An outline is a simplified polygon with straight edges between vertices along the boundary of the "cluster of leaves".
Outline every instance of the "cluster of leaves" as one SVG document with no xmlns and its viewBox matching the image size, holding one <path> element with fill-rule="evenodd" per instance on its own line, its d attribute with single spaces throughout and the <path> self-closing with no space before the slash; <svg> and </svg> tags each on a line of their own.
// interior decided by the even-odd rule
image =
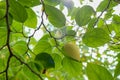
<svg viewBox="0 0 120 80">
<path fill-rule="evenodd" d="M 120 36 L 120 16 L 114 13 L 114 8 L 119 4 L 119 0 L 104 0 L 100 3 L 96 9 L 89 5 L 84 5 L 81 7 L 75 7 L 75 6 L 72 0 L 1 0 L 0 3 L 0 80 L 43 80 L 46 78 L 50 80 L 85 80 L 86 76 L 90 80 L 117 80 L 120 73 L 119 69 L 120 67 L 120 57 L 119 53 L 120 49 L 120 44 L 119 40 Z M 72 41 L 78 44 L 80 51 L 80 60 L 77 61 L 64 55 L 63 47 L 65 43 Z M 34 36 L 41 28 L 45 32 L 41 39 L 37 41 Z M 39 15 L 32 9 L 37 6 L 40 6 L 41 10 Z M 107 46 L 107 49 L 102 52 L 101 55 L 99 51 L 101 46 Z M 110 63 L 107 59 L 107 57 L 111 57 L 115 59 Z M 107 56 L 103 62 L 102 60 L 103 54 Z M 94 52 L 97 58 L 92 58 Z M 68 13 L 64 13 L 64 9 L 67 9 Z M 84 0 L 80 0 L 81 6 Z M 108 54 L 112 51 L 112 54 Z M 116 61 L 118 63 L 116 66 Z M 114 54 L 118 56 L 114 56 Z M 112 67 L 116 67 L 112 69 Z M 33 32 L 30 31 L 33 30 Z M 88 0 L 91 1 L 93 0 Z"/>
</svg>

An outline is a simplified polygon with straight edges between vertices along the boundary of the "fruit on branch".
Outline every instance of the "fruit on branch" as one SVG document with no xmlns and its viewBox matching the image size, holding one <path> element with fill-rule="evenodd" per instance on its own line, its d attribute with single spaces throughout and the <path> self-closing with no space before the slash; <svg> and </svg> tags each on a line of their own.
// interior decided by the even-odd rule
<svg viewBox="0 0 120 80">
<path fill-rule="evenodd" d="M 80 57 L 79 48 L 74 42 L 70 42 L 66 43 L 63 47 L 65 57 L 66 56 L 75 60 L 80 61 Z"/>
<path fill-rule="evenodd" d="M 62 35 L 62 31 L 61 30 L 57 30 L 55 33 L 55 38 L 60 38 L 64 35 Z"/>
</svg>

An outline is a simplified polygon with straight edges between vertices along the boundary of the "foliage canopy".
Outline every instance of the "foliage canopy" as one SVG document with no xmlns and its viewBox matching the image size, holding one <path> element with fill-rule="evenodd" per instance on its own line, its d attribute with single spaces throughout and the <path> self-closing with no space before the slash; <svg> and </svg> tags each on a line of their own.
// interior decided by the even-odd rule
<svg viewBox="0 0 120 80">
<path fill-rule="evenodd" d="M 46 79 L 51 80 L 105 80 L 119 80 L 120 72 L 120 53 L 119 55 L 120 49 L 120 15 L 115 13 L 116 10 L 114 8 L 119 6 L 120 2 L 119 0 L 102 0 L 99 5 L 95 8 L 88 4 L 84 4 L 84 0 L 79 0 L 81 6 L 76 7 L 72 0 L 0 0 L 0 80 L 42 80 Z M 89 0 L 90 3 L 94 3 L 94 0 Z M 64 44 L 70 43 L 68 46 Z M 38 12 L 36 10 L 39 8 Z M 41 38 L 37 38 L 41 36 Z M 36 33 L 41 32 L 38 34 Z"/>
</svg>

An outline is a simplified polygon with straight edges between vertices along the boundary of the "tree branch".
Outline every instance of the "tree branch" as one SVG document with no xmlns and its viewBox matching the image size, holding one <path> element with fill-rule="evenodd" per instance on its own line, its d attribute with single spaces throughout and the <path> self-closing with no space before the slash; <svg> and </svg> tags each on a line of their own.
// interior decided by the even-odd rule
<svg viewBox="0 0 120 80">
<path fill-rule="evenodd" d="M 12 55 L 23 64 L 28 67 L 30 71 L 36 75 L 42 80 L 44 79 L 36 72 L 26 63 L 19 58 L 15 55 Z"/>
<path fill-rule="evenodd" d="M 108 5 L 106 7 L 97 18 L 97 19 L 94 24 L 93 27 L 95 27 L 100 18 L 103 14 L 109 7 L 111 3 L 112 0 L 109 0 Z"/>
<path fill-rule="evenodd" d="M 44 18 L 43 17 L 45 12 L 46 16 L 47 16 L 46 12 L 45 11 L 45 5 L 43 0 L 41 0 L 41 3 L 43 7 L 43 9 L 41 17 L 42 21 L 41 22 L 46 31 L 49 33 L 50 37 L 54 39 L 56 46 L 55 47 L 62 53 L 63 53 L 61 49 L 60 50 L 59 45 L 57 41 L 57 37 L 56 39 L 46 27 L 44 23 Z"/>
<path fill-rule="evenodd" d="M 6 45 L 7 44 L 3 45 L 0 49 L 1 51 Z"/>
<path fill-rule="evenodd" d="M 5 70 L 6 74 L 6 80 L 8 80 L 8 71 L 10 60 L 12 56 L 13 55 L 11 50 L 10 47 L 9 43 L 10 41 L 10 33 L 11 29 L 10 31 L 9 18 L 9 11 L 8 13 L 9 9 L 9 0 L 6 0 L 6 16 L 5 14 L 7 28 L 7 43 L 6 43 L 10 54 L 7 61 L 7 65 Z"/>
<path fill-rule="evenodd" d="M 36 75 L 42 80 L 43 80 L 42 77 L 39 74 L 32 70 L 32 68 L 30 68 L 30 66 L 27 63 L 24 62 L 16 56 L 14 55 L 10 47 L 10 35 L 11 35 L 10 25 L 9 25 L 9 0 L 6 0 L 6 15 L 5 15 L 5 18 L 6 18 L 6 25 L 7 25 L 7 42 L 6 42 L 6 45 L 2 46 L 0 49 L 0 50 L 3 49 L 5 46 L 7 46 L 8 50 L 9 51 L 10 55 L 8 56 L 8 60 L 7 60 L 7 66 L 6 66 L 6 69 L 4 71 L 0 72 L 1 75 L 3 73 L 5 72 L 6 73 L 6 80 L 10 79 L 8 78 L 8 69 L 9 69 L 9 66 L 10 64 L 9 64 L 10 63 L 10 59 L 14 56 L 16 59 L 19 60 L 21 63 L 25 64 L 31 71 L 32 72 Z M 36 33 L 34 32 L 33 35 L 29 37 L 29 39 L 34 36 L 33 35 Z M 29 41 L 30 41 L 30 40 Z"/>
<path fill-rule="evenodd" d="M 5 71 L 0 72 L 0 74 L 2 74 L 7 70 L 3 70 Z"/>
</svg>

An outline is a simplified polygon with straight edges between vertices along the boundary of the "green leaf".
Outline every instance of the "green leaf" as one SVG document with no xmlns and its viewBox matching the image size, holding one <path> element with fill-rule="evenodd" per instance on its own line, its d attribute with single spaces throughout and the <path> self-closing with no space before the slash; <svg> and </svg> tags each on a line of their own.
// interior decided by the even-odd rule
<svg viewBox="0 0 120 80">
<path fill-rule="evenodd" d="M 86 26 L 84 25 L 88 24 L 89 20 L 90 22 L 91 16 L 94 12 L 94 10 L 91 6 L 87 5 L 86 5 L 81 8 L 79 10 L 76 15 L 75 19 L 76 23 L 80 26 Z"/>
<path fill-rule="evenodd" d="M 117 52 L 119 52 L 120 50 L 120 45 L 118 45 L 112 44 L 114 45 L 109 45 L 110 50 Z"/>
<path fill-rule="evenodd" d="M 24 25 L 31 28 L 36 28 L 37 26 L 37 17 L 35 13 L 31 8 L 27 8 L 26 11 L 27 9 L 28 17 L 26 21 L 25 21 Z"/>
<path fill-rule="evenodd" d="M 1 20 L 0 18 L 0 26 L 6 26 L 6 18 L 2 18 Z M 9 26 L 10 24 L 11 26 L 13 19 L 9 14 Z"/>
<path fill-rule="evenodd" d="M 22 34 L 18 32 L 19 33 L 11 33 L 10 42 L 10 43 L 14 43 L 15 44 L 17 42 L 25 40 L 24 41 L 27 39 L 22 35 L 24 34 Z"/>
<path fill-rule="evenodd" d="M 46 69 L 53 68 L 55 67 L 55 65 L 54 61 L 50 54 L 42 52 L 42 53 L 37 54 L 35 58 L 35 62 L 43 66 L 45 70 Z"/>
<path fill-rule="evenodd" d="M 93 30 L 86 32 L 82 38 L 84 44 L 85 44 L 90 47 L 97 47 L 102 46 L 106 43 L 110 41 L 110 36 L 101 28 L 94 28 Z"/>
<path fill-rule="evenodd" d="M 54 26 L 59 28 L 60 27 L 61 27 L 65 26 L 66 22 L 66 20 L 64 14 L 58 9 L 54 7 L 49 5 L 45 5 L 45 10 L 49 20 L 51 24 L 55 25 Z"/>
<path fill-rule="evenodd" d="M 60 0 L 44 0 L 44 3 L 50 5 L 55 6 L 59 4 L 60 2 Z"/>
<path fill-rule="evenodd" d="M 29 70 L 29 68 L 24 65 L 22 70 L 24 74 L 24 75 L 27 79 L 28 80 L 39 80 L 38 76 L 37 76 L 32 72 Z M 35 62 L 31 62 L 27 63 L 33 71 L 37 72 L 38 74 L 38 71 L 34 63 Z M 19 78 L 19 77 L 18 76 L 18 78 Z"/>
<path fill-rule="evenodd" d="M 22 80 L 29 80 L 27 79 L 31 80 L 28 78 L 27 77 L 24 73 L 23 71 L 18 71 L 18 73 L 11 77 L 9 80 L 19 80 L 17 79 Z"/>
<path fill-rule="evenodd" d="M 43 52 L 51 52 L 52 48 L 51 50 L 51 46 L 49 42 L 48 41 L 49 36 L 48 35 L 44 35 L 46 36 L 42 36 L 44 37 L 40 39 L 36 45 L 33 50 L 34 53 L 37 54 Z"/>
<path fill-rule="evenodd" d="M 117 78 L 118 75 L 119 77 L 120 73 L 120 63 L 119 61 L 115 69 L 114 74 L 114 78 Z"/>
<path fill-rule="evenodd" d="M 6 10 L 2 9 L 0 9 L 0 18 L 1 20 L 4 16 L 5 17 Z"/>
<path fill-rule="evenodd" d="M 66 34 L 68 35 L 66 36 L 73 36 L 73 38 L 76 34 L 77 33 L 73 30 L 68 30 Z"/>
<path fill-rule="evenodd" d="M 27 43 L 24 41 L 19 41 L 15 43 L 12 48 L 14 52 L 19 54 L 20 55 L 26 54 L 24 53 L 26 52 L 28 48 L 27 47 Z"/>
<path fill-rule="evenodd" d="M 118 35 L 119 37 L 120 28 L 120 24 L 118 24 L 114 23 L 116 24 L 112 23 L 111 26 L 114 31 L 115 31 L 117 37 Z"/>
<path fill-rule="evenodd" d="M 113 12 L 116 10 L 111 9 L 110 11 L 109 9 L 105 15 L 104 19 L 106 20 L 110 19 L 113 15 Z"/>
<path fill-rule="evenodd" d="M 108 11 L 113 10 L 113 7 L 118 5 L 112 0 L 111 1 L 107 0 L 102 0 L 104 1 L 101 1 L 96 10 L 97 12 L 101 12 L 105 10 L 105 11 L 108 10 Z M 108 7 L 108 5 L 109 5 L 109 6 Z"/>
<path fill-rule="evenodd" d="M 89 21 L 87 31 L 93 30 L 94 26 L 95 23 L 97 19 L 95 18 L 93 18 Z"/>
<path fill-rule="evenodd" d="M 117 24 L 120 24 L 120 16 L 116 15 L 113 15 L 113 22 Z"/>
<path fill-rule="evenodd" d="M 9 70 L 10 68 L 9 75 L 10 76 L 15 76 L 13 75 L 17 73 L 18 71 L 19 73 L 20 68 L 22 67 L 20 62 L 14 57 L 12 57 L 10 61 Z"/>
<path fill-rule="evenodd" d="M 68 10 L 68 16 L 71 16 L 71 19 L 74 19 L 76 15 L 79 10 L 79 8 L 74 7 L 70 10 Z"/>
<path fill-rule="evenodd" d="M 81 63 L 69 58 L 65 57 L 62 62 L 63 67 L 65 71 L 67 71 L 70 75 L 75 76 L 80 75 L 82 72 L 82 64 Z"/>
<path fill-rule="evenodd" d="M 23 28 L 22 30 L 23 24 L 19 22 L 14 20 L 11 26 L 11 30 L 17 32 L 22 32 Z"/>
<path fill-rule="evenodd" d="M 43 41 L 39 41 L 37 45 L 35 46 L 33 51 L 34 51 L 35 54 L 37 54 L 44 51 L 45 52 L 51 52 L 51 44 L 50 46 L 49 42 Z"/>
<path fill-rule="evenodd" d="M 61 64 L 62 59 L 61 56 L 55 53 L 53 54 L 52 55 L 53 59 L 55 63 L 55 68 L 57 69 L 61 68 L 62 65 Z"/>
<path fill-rule="evenodd" d="M 104 26 L 104 22 L 103 19 L 100 18 L 97 24 L 97 25 L 99 28 Z"/>
<path fill-rule="evenodd" d="M 15 20 L 23 23 L 25 22 L 28 16 L 26 10 L 21 4 L 14 0 L 10 0 L 9 3 L 10 1 L 10 9 L 9 9 L 11 14 Z"/>
<path fill-rule="evenodd" d="M 4 48 L 0 50 L 0 72 L 4 70 L 5 70 L 7 64 L 5 63 L 7 63 L 7 59 L 9 55 L 9 52 L 7 48 Z M 0 78 L 1 80 L 1 76 Z"/>
<path fill-rule="evenodd" d="M 88 63 L 87 66 L 86 70 L 87 74 L 89 80 L 114 80 L 110 72 L 104 67 L 96 64 L 90 63 Z"/>
<path fill-rule="evenodd" d="M 7 36 L 7 31 L 6 27 L 0 27 L 0 47 L 1 47 L 6 44 Z"/>
<path fill-rule="evenodd" d="M 105 0 L 103 1 L 98 5 L 97 10 L 99 12 L 103 11 L 106 7 L 107 9 L 108 1 L 110 0 Z"/>
<path fill-rule="evenodd" d="M 6 9 L 6 2 L 5 1 L 1 1 L 0 4 L 0 9 Z"/>
<path fill-rule="evenodd" d="M 29 7 L 33 7 L 39 5 L 40 5 L 40 0 L 17 0 L 18 2 L 25 6 Z"/>
</svg>

